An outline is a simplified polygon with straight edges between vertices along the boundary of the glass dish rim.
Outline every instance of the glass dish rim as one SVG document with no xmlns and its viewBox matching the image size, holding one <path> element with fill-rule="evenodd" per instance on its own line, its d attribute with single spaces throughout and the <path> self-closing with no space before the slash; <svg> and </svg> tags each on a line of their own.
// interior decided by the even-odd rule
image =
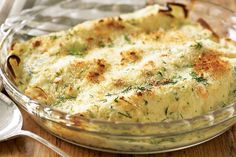
<svg viewBox="0 0 236 157">
<path fill-rule="evenodd" d="M 75 119 L 73 118 L 78 118 L 83 121 L 90 123 L 101 124 L 106 124 L 120 126 L 126 125 L 131 126 L 145 126 L 154 125 L 156 126 L 165 124 L 172 125 L 176 124 L 185 123 L 187 122 L 191 124 L 192 121 L 195 121 L 199 119 L 199 120 L 207 116 L 216 114 L 220 112 L 226 111 L 228 109 L 236 106 L 236 103 L 234 102 L 219 109 L 211 111 L 201 115 L 190 118 L 177 120 L 168 121 L 154 122 L 133 122 L 113 121 L 101 120 L 89 118 L 86 118 L 79 115 L 75 115 L 67 113 L 57 110 L 52 107 L 48 106 L 45 106 L 27 96 L 17 88 L 8 76 L 3 67 L 1 66 L 0 70 L 0 74 L 3 81 L 3 85 L 6 86 L 5 84 L 10 87 L 19 95 L 20 95 L 22 99 L 24 96 L 24 101 L 27 103 L 24 105 L 20 104 L 21 107 L 29 113 L 30 112 L 28 108 L 29 106 L 30 108 L 29 103 L 35 103 L 33 104 L 48 110 L 46 111 L 51 113 L 50 114 L 54 113 L 62 116 L 58 118 L 58 120 L 60 119 L 65 120 L 64 117 L 68 117 L 67 121 L 73 121 L 69 118 Z M 198 0 L 198 2 L 202 2 L 211 4 L 224 10 L 230 12 L 233 14 L 236 13 L 230 9 L 227 8 L 213 2 L 209 2 L 205 0 Z M 4 41 L 9 35 L 13 29 L 11 28 L 10 28 L 3 37 L 1 42 L 0 45 L 1 48 L 4 43 Z M 15 17 L 19 17 L 23 14 L 26 14 L 31 11 L 36 9 L 38 8 L 33 8 L 25 10 L 19 15 Z M 213 126 L 225 121 L 230 119 L 234 117 L 230 117 L 230 118 L 222 120 L 222 121 L 217 123 L 217 124 L 213 124 L 210 126 Z M 53 6 L 44 6 L 40 9 L 40 11 Z M 45 115 L 39 118 L 45 118 L 48 120 L 52 119 L 47 119 Z M 33 113 L 33 115 L 40 116 L 37 114 Z M 62 0 L 61 4 L 67 1 L 63 1 Z M 74 127 L 72 126 L 68 126 L 67 124 L 67 127 Z M 203 129 L 206 127 L 202 128 L 204 127 L 200 128 L 198 129 Z M 169 1 L 165 1 L 165 5 L 167 2 Z M 57 122 L 55 121 L 52 120 L 53 122 Z M 1 25 L 3 26 L 5 23 Z M 1 28 L 1 32 L 2 34 L 2 30 Z M 16 27 L 16 24 L 15 26 L 12 27 Z M 60 4 L 58 3 L 56 5 Z"/>
</svg>

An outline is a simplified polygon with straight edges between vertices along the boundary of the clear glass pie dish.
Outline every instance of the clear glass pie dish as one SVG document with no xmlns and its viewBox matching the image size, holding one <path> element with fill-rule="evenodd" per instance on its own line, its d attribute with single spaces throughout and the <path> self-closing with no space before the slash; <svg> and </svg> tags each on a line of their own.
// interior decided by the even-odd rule
<svg viewBox="0 0 236 157">
<path fill-rule="evenodd" d="M 181 149 L 196 145 L 211 139 L 219 135 L 225 131 L 236 122 L 236 103 L 229 104 L 222 108 L 191 119 L 185 119 L 167 122 L 153 122 L 147 123 L 135 122 L 112 122 L 93 119 L 87 119 L 78 115 L 72 115 L 61 112 L 50 107 L 39 103 L 26 96 L 16 87 L 11 79 L 7 65 L 7 61 L 8 51 L 14 41 L 19 40 L 24 41 L 32 37 L 66 29 L 71 27 L 83 21 L 105 16 L 110 16 L 133 11 L 141 8 L 148 4 L 158 3 L 164 7 L 167 5 L 167 1 L 121 1 L 117 2 L 111 1 L 98 2 L 92 0 L 88 1 L 62 1 L 50 6 L 39 6 L 22 12 L 18 17 L 14 17 L 7 19 L 5 23 L 1 26 L 1 52 L 0 57 L 1 69 L 0 73 L 2 78 L 4 88 L 12 99 L 22 108 L 28 112 L 35 121 L 49 132 L 62 139 L 80 146 L 87 147 L 93 149 L 112 152 L 145 154 L 146 153 L 154 153 L 170 151 Z M 231 11 L 211 3 L 203 1 L 196 1 L 192 2 L 184 1 L 172 1 L 178 3 L 186 5 L 190 18 L 195 21 L 199 19 L 204 19 L 218 36 L 226 37 L 232 40 L 236 40 L 236 15 Z"/>
</svg>

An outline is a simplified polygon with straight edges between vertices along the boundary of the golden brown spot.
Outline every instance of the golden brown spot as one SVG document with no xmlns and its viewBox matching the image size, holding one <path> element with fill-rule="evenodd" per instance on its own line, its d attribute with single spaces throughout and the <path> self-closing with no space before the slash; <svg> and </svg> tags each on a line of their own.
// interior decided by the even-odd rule
<svg viewBox="0 0 236 157">
<path fill-rule="evenodd" d="M 108 27 L 118 29 L 123 29 L 126 27 L 124 26 L 120 23 L 120 22 L 113 19 L 109 21 L 108 20 L 107 25 Z"/>
<path fill-rule="evenodd" d="M 122 58 L 121 59 L 121 65 L 123 65 L 127 63 L 134 62 L 138 61 L 141 57 L 141 55 L 143 52 L 143 50 L 135 49 L 131 49 L 127 51 L 124 51 L 120 53 Z"/>
<path fill-rule="evenodd" d="M 144 94 L 141 92 L 137 92 L 137 96 L 142 96 Z"/>
<path fill-rule="evenodd" d="M 41 45 L 41 41 L 39 40 L 37 40 L 32 43 L 33 48 L 35 48 Z"/>
<path fill-rule="evenodd" d="M 105 67 L 105 60 L 103 59 L 99 59 L 97 60 L 98 70 L 102 72 L 103 72 L 103 71 Z"/>
<path fill-rule="evenodd" d="M 102 19 L 101 19 L 97 22 L 102 23 L 105 21 Z"/>
<path fill-rule="evenodd" d="M 83 76 L 86 71 L 88 65 L 89 67 L 89 63 L 84 61 L 82 61 L 78 60 L 80 61 L 75 61 L 71 63 L 70 68 L 68 69 L 70 72 L 71 73 L 77 78 L 79 78 L 83 77 Z"/>
<path fill-rule="evenodd" d="M 88 43 L 90 43 L 95 39 L 92 37 L 90 37 L 86 39 Z"/>
<path fill-rule="evenodd" d="M 89 72 L 87 76 L 88 80 L 89 80 L 94 83 L 99 83 L 100 81 L 99 77 L 100 79 L 100 74 L 96 72 Z"/>
<path fill-rule="evenodd" d="M 171 55 L 166 53 L 164 54 L 159 55 L 162 57 L 167 57 Z"/>
<path fill-rule="evenodd" d="M 113 86 L 120 87 L 124 86 L 125 82 L 121 79 L 116 79 L 118 80 L 114 80 L 113 84 L 115 85 Z"/>
<path fill-rule="evenodd" d="M 219 54 L 208 52 L 209 53 L 204 53 L 200 55 L 196 60 L 195 58 L 194 64 L 194 68 L 196 72 L 200 74 L 204 72 L 208 72 L 214 75 L 215 76 L 219 76 L 224 73 L 228 71 L 229 71 L 230 67 L 228 62 L 221 59 L 219 55 Z"/>
<path fill-rule="evenodd" d="M 126 27 L 122 24 L 122 20 L 119 20 L 119 18 L 115 19 L 117 18 L 111 17 L 107 17 L 109 18 L 102 19 L 98 21 L 98 26 L 97 24 L 96 29 L 104 28 L 102 27 L 105 26 L 109 28 L 116 29 L 120 30 L 125 28 Z"/>
<path fill-rule="evenodd" d="M 104 76 L 103 75 L 105 72 L 107 68 L 106 64 L 107 66 L 107 64 L 105 60 L 103 59 L 97 59 L 99 60 L 95 60 L 95 64 L 88 73 L 86 78 L 91 82 L 95 83 L 99 83 L 100 81 L 104 80 Z"/>
</svg>

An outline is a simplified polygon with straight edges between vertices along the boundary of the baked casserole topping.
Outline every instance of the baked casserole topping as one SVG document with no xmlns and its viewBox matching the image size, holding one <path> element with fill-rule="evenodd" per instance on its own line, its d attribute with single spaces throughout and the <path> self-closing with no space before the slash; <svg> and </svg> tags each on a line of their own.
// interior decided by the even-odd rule
<svg viewBox="0 0 236 157">
<path fill-rule="evenodd" d="M 68 30 L 47 35 L 35 37 L 25 42 L 17 42 L 11 46 L 7 64 L 13 80 L 19 89 L 28 96 L 44 104 L 49 105 L 56 109 L 72 114 L 77 114 L 84 117 L 111 121 L 144 122 L 154 122 L 189 118 L 200 115 L 224 106 L 233 100 L 236 89 L 236 48 L 233 42 L 226 39 L 219 38 L 211 29 L 204 27 L 202 18 L 199 22 L 193 22 L 186 18 L 186 12 L 175 6 L 169 11 L 162 10 L 160 6 L 153 5 L 133 13 L 122 15 L 118 17 L 110 17 L 82 23 Z"/>
</svg>

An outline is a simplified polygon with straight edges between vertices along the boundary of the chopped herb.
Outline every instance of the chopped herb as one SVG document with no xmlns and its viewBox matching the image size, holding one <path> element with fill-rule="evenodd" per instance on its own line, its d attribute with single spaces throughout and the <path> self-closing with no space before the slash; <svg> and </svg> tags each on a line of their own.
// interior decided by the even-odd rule
<svg viewBox="0 0 236 157">
<path fill-rule="evenodd" d="M 189 46 L 192 47 L 197 50 L 200 50 L 203 46 L 201 42 L 196 42 L 196 44 Z"/>
<path fill-rule="evenodd" d="M 164 67 L 162 67 L 161 70 L 165 72 L 167 69 Z"/>
<path fill-rule="evenodd" d="M 129 43 L 130 45 L 131 41 L 128 35 L 124 35 L 124 37 L 125 41 Z"/>
<path fill-rule="evenodd" d="M 158 70 L 157 75 L 163 77 L 163 75 L 161 71 L 159 71 Z"/>
<path fill-rule="evenodd" d="M 162 61 L 163 64 L 168 64 L 164 61 Z"/>
<path fill-rule="evenodd" d="M 236 93 L 236 89 L 235 90 L 234 88 L 233 93 Z"/>
<path fill-rule="evenodd" d="M 126 93 L 132 89 L 132 86 L 130 86 L 128 87 L 122 91 L 122 93 Z"/>
<path fill-rule="evenodd" d="M 67 97 L 63 96 L 58 96 L 57 99 L 58 99 L 56 103 L 53 104 L 56 105 L 57 105 L 64 102 L 69 99 L 74 99 L 77 97 L 75 96 L 71 96 Z"/>
<path fill-rule="evenodd" d="M 107 102 L 107 99 L 101 99 L 100 101 L 104 103 Z"/>
<path fill-rule="evenodd" d="M 87 46 L 86 45 L 79 42 L 74 42 L 73 44 L 69 46 L 68 51 L 70 55 L 81 55 L 81 56 L 85 54 L 83 53 L 87 50 Z"/>
<path fill-rule="evenodd" d="M 91 118 L 95 118 L 96 117 L 94 112 L 90 111 L 92 110 L 87 110 L 88 113 Z"/>
<path fill-rule="evenodd" d="M 165 108 L 165 115 L 169 114 L 168 113 L 168 110 L 169 106 Z"/>
<path fill-rule="evenodd" d="M 173 92 L 174 97 L 176 101 L 179 101 L 179 97 L 177 92 Z"/>
<path fill-rule="evenodd" d="M 56 74 L 56 77 L 60 75 L 61 75 L 62 71 L 58 71 L 54 74 Z"/>
<path fill-rule="evenodd" d="M 104 96 L 108 96 L 117 95 L 116 93 L 108 93 Z"/>
<path fill-rule="evenodd" d="M 198 76 L 195 72 L 191 72 L 190 74 L 194 80 L 195 79 L 197 82 L 205 82 L 204 85 L 206 82 L 207 80 L 201 76 Z"/>
<path fill-rule="evenodd" d="M 223 102 L 222 105 L 222 107 L 226 107 L 227 105 L 227 104 Z"/>
<path fill-rule="evenodd" d="M 56 35 L 53 35 L 49 37 L 51 38 L 49 39 L 54 40 L 58 38 Z"/>
<path fill-rule="evenodd" d="M 132 117 L 129 112 L 126 111 L 125 113 L 121 112 L 119 112 L 117 113 L 128 118 L 132 118 Z"/>
<path fill-rule="evenodd" d="M 148 101 L 144 99 L 144 104 L 145 106 L 148 105 Z"/>
<path fill-rule="evenodd" d="M 172 77 L 172 81 L 173 80 L 177 81 L 182 78 L 182 76 L 178 75 L 176 75 Z"/>
<path fill-rule="evenodd" d="M 108 93 L 104 96 L 112 96 L 112 94 Z"/>
<path fill-rule="evenodd" d="M 177 83 L 179 81 L 173 80 L 166 80 L 162 81 L 158 81 L 157 83 L 160 85 L 165 85 L 172 84 L 173 85 Z"/>
<path fill-rule="evenodd" d="M 145 84 L 147 85 L 139 86 L 135 87 L 136 91 L 136 92 L 141 91 L 147 90 L 151 90 L 152 86 L 151 84 Z"/>
<path fill-rule="evenodd" d="M 131 19 L 127 21 L 128 23 L 134 26 L 136 26 L 138 23 L 138 21 L 134 19 Z"/>
<path fill-rule="evenodd" d="M 108 46 L 109 48 L 114 47 L 114 43 L 110 43 Z"/>
<path fill-rule="evenodd" d="M 105 45 L 103 41 L 99 41 L 98 44 L 99 47 L 101 48 L 105 47 Z"/>
<path fill-rule="evenodd" d="M 234 66 L 234 71 L 236 74 L 236 66 Z"/>
<path fill-rule="evenodd" d="M 137 90 L 143 91 L 147 88 L 144 87 L 137 87 Z"/>
<path fill-rule="evenodd" d="M 114 102 L 118 103 L 118 98 L 120 97 L 116 97 L 114 100 Z"/>
<path fill-rule="evenodd" d="M 66 98 L 64 96 L 60 96 L 56 98 L 60 100 L 58 101 L 62 101 Z"/>
<path fill-rule="evenodd" d="M 198 82 L 202 82 L 207 80 L 206 79 L 202 77 L 198 77 L 194 79 Z"/>
</svg>

